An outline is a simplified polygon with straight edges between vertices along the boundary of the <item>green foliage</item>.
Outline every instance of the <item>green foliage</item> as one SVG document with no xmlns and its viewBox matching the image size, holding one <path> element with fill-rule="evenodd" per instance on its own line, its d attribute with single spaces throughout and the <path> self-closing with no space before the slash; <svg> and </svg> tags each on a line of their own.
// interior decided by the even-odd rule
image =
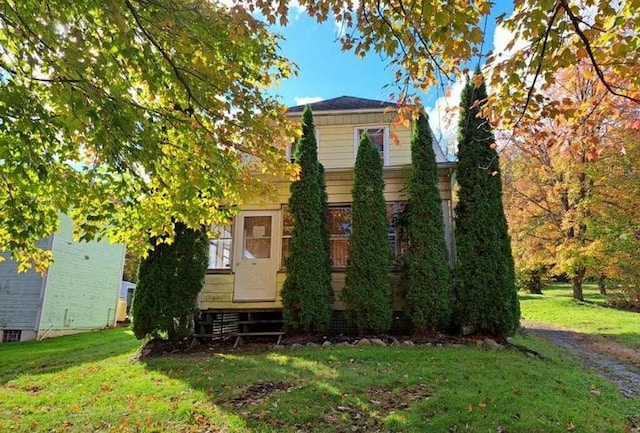
<svg viewBox="0 0 640 433">
<path fill-rule="evenodd" d="M 442 206 L 438 188 L 438 179 L 436 158 L 432 145 L 432 134 L 426 117 L 421 113 L 413 128 L 413 135 L 411 147 L 413 168 L 407 189 L 409 201 L 409 223 L 408 227 L 409 245 L 406 256 L 407 288 L 407 305 L 414 330 L 421 331 L 446 330 L 451 325 L 452 303 L 452 290 L 449 271 Z"/>
<path fill-rule="evenodd" d="M 140 261 L 140 257 L 134 252 L 126 250 L 125 259 L 123 271 L 123 275 L 122 279 L 133 283 L 137 283 L 137 271 L 139 267 Z"/>
<path fill-rule="evenodd" d="M 141 339 L 147 336 L 157 337 L 166 336 L 168 340 L 179 341 L 189 334 L 197 296 L 202 287 L 208 264 L 209 239 L 205 230 L 194 230 L 181 223 L 175 223 L 175 236 L 172 243 L 163 242 L 163 239 L 155 239 L 156 245 L 146 258 L 141 261 L 138 274 L 138 280 L 131 310 L 133 318 L 133 329 L 137 338 Z"/>
<path fill-rule="evenodd" d="M 322 201 L 322 210 L 320 214 L 322 218 L 321 225 L 323 228 L 322 233 L 324 250 L 323 254 L 325 258 L 325 269 L 323 275 L 325 282 L 324 284 L 327 291 L 327 295 L 331 304 L 330 308 L 333 313 L 333 306 L 334 292 L 331 280 L 332 276 L 331 245 L 328 219 L 329 213 L 328 193 L 327 191 L 325 177 L 325 170 L 323 165 L 319 162 L 319 170 L 321 183 Z"/>
<path fill-rule="evenodd" d="M 378 332 L 388 330 L 391 324 L 392 315 L 391 300 L 391 281 L 388 274 L 392 264 L 392 259 L 388 241 L 386 217 L 386 205 L 384 197 L 384 182 L 382 178 L 382 167 L 378 150 L 372 145 L 368 136 L 364 134 L 359 144 L 354 173 L 352 216 L 352 233 L 350 241 L 350 260 L 347 268 L 345 286 L 342 293 L 342 299 L 345 305 L 347 320 L 361 332 Z"/>
<path fill-rule="evenodd" d="M 461 102 L 462 114 L 459 122 L 457 180 L 459 185 L 458 202 L 455 211 L 455 232 L 457 260 L 455 289 L 456 303 L 456 320 L 464 333 L 474 332 L 498 335 L 511 335 L 519 325 L 520 313 L 516 287 L 514 265 L 502 200 L 502 190 L 499 163 L 493 133 L 487 120 L 479 114 L 487 97 L 486 87 L 478 74 L 473 81 L 478 82 L 478 88 L 468 81 L 463 91 Z"/>
<path fill-rule="evenodd" d="M 302 115 L 303 133 L 296 149 L 295 157 L 301 168 L 299 180 L 292 183 L 289 206 L 294 222 L 289 252 L 286 262 L 286 277 L 281 294 L 283 305 L 283 317 L 286 324 L 291 330 L 314 331 L 318 332 L 328 329 L 331 320 L 333 291 L 331 285 L 331 273 L 329 253 L 329 237 L 327 223 L 327 196 L 324 180 L 324 170 L 318 161 L 313 116 L 310 108 L 306 107 Z"/>
<path fill-rule="evenodd" d="M 294 171 L 283 159 L 285 137 L 291 136 L 292 127 L 286 120 L 284 107 L 264 90 L 291 73 L 290 66 L 277 52 L 277 39 L 245 9 L 221 7 L 219 3 L 202 0 L 113 1 L 87 0 L 68 2 L 22 0 L 3 2 L 0 29 L 0 250 L 10 250 L 24 269 L 34 264 L 43 272 L 50 256 L 34 244 L 57 229 L 59 212 L 71 215 L 79 238 L 88 239 L 104 235 L 140 253 L 145 252 L 148 236 L 172 237 L 172 218 L 196 226 L 225 222 L 227 217 L 217 210 L 223 202 L 229 209 L 271 188 L 252 173 L 256 171 L 276 176 L 290 176 Z"/>
<path fill-rule="evenodd" d="M 525 290 L 531 294 L 542 294 L 542 290 L 544 289 L 546 282 L 546 268 L 542 265 L 537 267 L 526 268 L 516 267 L 516 287 L 520 290 Z"/>
</svg>

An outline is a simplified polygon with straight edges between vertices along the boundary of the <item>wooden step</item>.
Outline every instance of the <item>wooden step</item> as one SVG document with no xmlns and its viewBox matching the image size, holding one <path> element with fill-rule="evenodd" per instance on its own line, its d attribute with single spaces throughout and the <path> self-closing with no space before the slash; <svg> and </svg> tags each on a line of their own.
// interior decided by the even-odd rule
<svg viewBox="0 0 640 433">
<path fill-rule="evenodd" d="M 283 319 L 276 319 L 262 320 L 259 319 L 255 320 L 242 320 L 235 322 L 241 325 L 246 324 L 268 324 L 283 323 Z"/>
<path fill-rule="evenodd" d="M 259 336 L 278 336 L 276 344 L 280 344 L 282 337 L 286 333 L 283 331 L 265 331 L 261 332 L 237 332 L 230 334 L 237 337 L 233 347 L 236 348 L 241 340 L 242 337 Z"/>
</svg>

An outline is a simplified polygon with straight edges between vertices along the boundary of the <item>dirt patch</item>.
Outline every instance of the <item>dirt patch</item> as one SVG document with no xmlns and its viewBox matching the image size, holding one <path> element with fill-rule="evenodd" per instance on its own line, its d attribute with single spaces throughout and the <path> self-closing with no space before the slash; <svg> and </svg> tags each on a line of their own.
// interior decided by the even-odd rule
<svg viewBox="0 0 640 433">
<path fill-rule="evenodd" d="M 366 393 L 368 400 L 374 407 L 378 407 L 388 411 L 408 409 L 413 402 L 419 399 L 424 399 L 431 396 L 431 392 L 425 384 L 422 384 L 411 387 L 398 389 L 384 388 L 369 388 Z"/>
<path fill-rule="evenodd" d="M 240 395 L 232 399 L 230 403 L 237 409 L 241 409 L 246 406 L 259 404 L 275 392 L 288 391 L 293 389 L 293 384 L 282 382 L 274 382 L 268 381 L 266 382 L 260 382 L 252 384 L 242 389 Z"/>
<path fill-rule="evenodd" d="M 431 397 L 431 391 L 424 383 L 419 385 L 403 388 L 373 387 L 366 391 L 367 399 L 369 404 L 361 407 L 349 404 L 338 406 L 324 415 L 323 419 L 327 424 L 331 424 L 336 432 L 373 432 L 388 431 L 385 421 L 386 416 L 396 411 L 408 410 L 414 401 Z"/>
<path fill-rule="evenodd" d="M 568 329 L 554 327 L 547 325 L 526 321 L 522 324 L 528 333 L 544 338 L 551 342 L 576 355 L 580 358 L 585 366 L 593 370 L 595 374 L 599 375 L 615 385 L 624 396 L 631 398 L 640 398 L 640 351 L 620 344 L 603 336 L 582 334 Z"/>
</svg>

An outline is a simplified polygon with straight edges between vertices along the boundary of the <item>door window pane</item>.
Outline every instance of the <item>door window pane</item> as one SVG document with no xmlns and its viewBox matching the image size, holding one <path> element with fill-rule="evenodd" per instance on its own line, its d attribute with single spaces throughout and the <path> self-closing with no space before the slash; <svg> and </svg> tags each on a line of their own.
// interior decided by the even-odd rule
<svg viewBox="0 0 640 433">
<path fill-rule="evenodd" d="M 243 245 L 243 259 L 268 259 L 271 255 L 271 226 L 272 228 L 271 216 L 244 216 Z"/>
</svg>

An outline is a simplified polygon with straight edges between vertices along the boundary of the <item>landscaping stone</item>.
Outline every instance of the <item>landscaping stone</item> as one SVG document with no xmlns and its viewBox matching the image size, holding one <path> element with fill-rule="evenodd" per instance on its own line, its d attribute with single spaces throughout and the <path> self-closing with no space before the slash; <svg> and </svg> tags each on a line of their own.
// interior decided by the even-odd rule
<svg viewBox="0 0 640 433">
<path fill-rule="evenodd" d="M 299 343 L 295 343 L 291 344 L 290 348 L 293 349 L 299 349 L 303 348 L 303 345 Z"/>
<path fill-rule="evenodd" d="M 489 338 L 486 338 L 483 343 L 484 346 L 495 350 L 500 350 L 505 348 L 506 347 L 498 343 L 494 340 Z"/>
<path fill-rule="evenodd" d="M 285 349 L 285 346 L 281 344 L 277 344 L 273 346 L 273 349 L 276 350 L 281 350 Z"/>
<path fill-rule="evenodd" d="M 331 342 L 327 340 L 328 341 L 325 341 L 323 342 L 322 347 L 328 347 L 332 345 L 332 343 Z"/>
<path fill-rule="evenodd" d="M 311 348 L 315 348 L 320 347 L 320 345 L 314 342 L 307 342 L 306 345 L 306 347 Z"/>
<path fill-rule="evenodd" d="M 379 338 L 374 338 L 370 340 L 371 344 L 379 346 L 387 346 L 387 344 Z"/>
</svg>

